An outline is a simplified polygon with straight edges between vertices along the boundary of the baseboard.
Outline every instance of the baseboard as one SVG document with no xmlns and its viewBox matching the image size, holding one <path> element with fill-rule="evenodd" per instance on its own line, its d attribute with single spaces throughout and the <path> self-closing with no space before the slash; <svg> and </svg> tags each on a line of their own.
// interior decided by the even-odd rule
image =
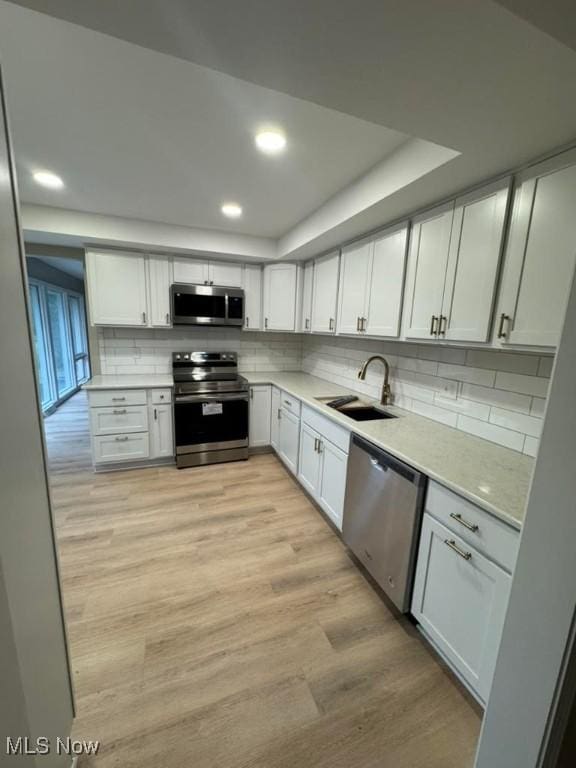
<svg viewBox="0 0 576 768">
<path fill-rule="evenodd" d="M 145 460 L 133 462 L 126 462 L 120 463 L 118 462 L 104 463 L 92 465 L 95 473 L 122 471 L 133 469 L 140 469 L 159 466 L 175 465 L 175 457 L 168 457 L 166 458 L 162 458 L 150 460 Z"/>
<path fill-rule="evenodd" d="M 272 447 L 268 445 L 268 446 L 249 447 L 249 455 L 256 455 L 263 454 L 274 453 Z"/>
</svg>

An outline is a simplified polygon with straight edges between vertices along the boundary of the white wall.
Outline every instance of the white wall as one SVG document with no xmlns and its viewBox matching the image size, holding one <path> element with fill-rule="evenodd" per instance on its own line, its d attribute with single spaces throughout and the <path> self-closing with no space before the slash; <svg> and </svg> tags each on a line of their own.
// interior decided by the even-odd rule
<svg viewBox="0 0 576 768">
<path fill-rule="evenodd" d="M 380 398 L 384 367 L 376 362 L 370 368 L 364 383 L 356 378 L 361 363 L 371 354 L 384 354 L 391 366 L 391 387 L 396 405 L 447 425 L 532 456 L 536 453 L 541 428 L 553 357 L 495 351 L 332 337 L 315 335 L 303 337 L 302 369 L 311 374 L 356 390 L 374 398 Z"/>
</svg>

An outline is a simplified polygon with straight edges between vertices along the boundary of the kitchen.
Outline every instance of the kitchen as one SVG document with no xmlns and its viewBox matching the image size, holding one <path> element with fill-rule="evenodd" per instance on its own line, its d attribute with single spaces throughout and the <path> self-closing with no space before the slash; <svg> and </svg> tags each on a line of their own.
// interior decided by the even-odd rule
<svg viewBox="0 0 576 768">
<path fill-rule="evenodd" d="M 250 211 L 240 196 L 224 199 L 218 215 L 230 220 L 219 233 L 212 217 L 204 230 L 107 211 L 55 204 L 22 175 L 25 241 L 83 249 L 92 379 L 45 421 L 48 453 L 61 437 L 58 423 L 82 425 L 63 465 L 51 479 L 77 703 L 75 737 L 103 739 L 96 765 L 175 763 L 194 755 L 200 765 L 376 764 L 437 766 L 473 765 L 485 707 L 489 707 L 550 388 L 576 261 L 575 238 L 576 149 L 567 141 L 511 163 L 499 160 L 467 184 L 443 172 L 460 154 L 421 139 L 390 137 L 386 159 L 301 217 L 279 238 L 250 230 Z M 13 28 L 82 40 L 95 51 L 118 47 L 117 56 L 142 57 L 131 45 L 82 27 L 3 3 L 1 11 Z M 241 141 L 272 175 L 297 152 L 298 132 L 281 122 L 257 127 Z M 423 157 L 418 187 L 382 192 L 393 163 L 406 168 Z M 373 184 L 375 172 L 380 202 L 339 221 L 333 207 L 356 206 Z M 24 81 L 14 97 L 16 165 L 26 156 L 18 148 Z M 7 55 L 8 89 L 17 53 L 0 37 Z M 425 184 L 433 170 L 440 175 L 436 194 Z M 85 452 L 91 463 L 74 462 L 74 451 Z M 95 175 L 92 196 L 106 180 Z"/>
</svg>

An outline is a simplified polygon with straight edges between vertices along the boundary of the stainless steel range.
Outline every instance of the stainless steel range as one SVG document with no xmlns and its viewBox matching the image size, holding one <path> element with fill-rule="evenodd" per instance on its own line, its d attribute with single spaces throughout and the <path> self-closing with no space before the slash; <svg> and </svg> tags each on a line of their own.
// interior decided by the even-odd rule
<svg viewBox="0 0 576 768">
<path fill-rule="evenodd" d="M 178 352 L 173 354 L 175 440 L 177 468 L 182 468 L 229 461 L 244 460 L 248 458 L 249 388 L 247 380 L 238 374 L 236 352 Z"/>
</svg>

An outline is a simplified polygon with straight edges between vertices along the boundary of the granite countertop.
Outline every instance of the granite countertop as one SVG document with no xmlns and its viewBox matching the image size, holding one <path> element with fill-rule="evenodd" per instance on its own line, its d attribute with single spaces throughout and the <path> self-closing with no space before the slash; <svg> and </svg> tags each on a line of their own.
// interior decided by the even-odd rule
<svg viewBox="0 0 576 768">
<path fill-rule="evenodd" d="M 527 456 L 401 409 L 393 407 L 386 408 L 400 418 L 370 422 L 357 422 L 318 402 L 315 397 L 355 394 L 368 401 L 357 392 L 304 373 L 251 372 L 242 374 L 251 384 L 266 383 L 274 384 L 306 404 L 400 459 L 519 530 L 523 522 L 534 460 Z"/>
<path fill-rule="evenodd" d="M 171 374 L 136 374 L 132 375 L 95 375 L 89 381 L 82 385 L 82 389 L 91 390 L 119 389 L 160 388 L 169 388 L 173 386 L 173 378 Z"/>
</svg>

